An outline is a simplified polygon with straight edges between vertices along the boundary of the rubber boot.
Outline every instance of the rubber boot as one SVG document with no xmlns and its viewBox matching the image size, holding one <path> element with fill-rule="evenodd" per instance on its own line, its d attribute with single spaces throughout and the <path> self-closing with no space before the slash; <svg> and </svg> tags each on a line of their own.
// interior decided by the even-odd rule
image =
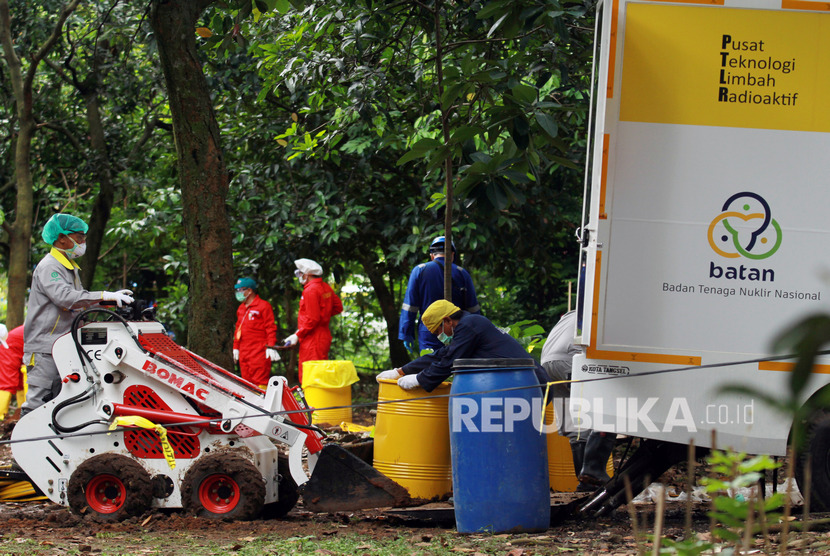
<svg viewBox="0 0 830 556">
<path fill-rule="evenodd" d="M 0 390 L 0 419 L 3 419 L 9 411 L 10 404 L 12 397 L 12 392 L 4 390 Z"/>
<path fill-rule="evenodd" d="M 597 432 L 591 432 L 586 442 L 583 459 L 583 467 L 578 477 L 581 483 L 585 483 L 592 486 L 599 486 L 604 484 L 610 480 L 610 476 L 606 473 L 606 468 L 609 457 L 614 447 L 616 439 L 616 434 Z"/>
<path fill-rule="evenodd" d="M 575 441 L 570 444 L 572 454 L 575 476 L 578 477 L 582 470 L 583 466 L 584 452 L 586 444 L 586 440 L 581 440 L 579 441 Z M 595 490 L 592 486 L 582 482 L 579 482 L 576 491 L 579 492 L 590 492 Z"/>
<path fill-rule="evenodd" d="M 575 474 L 578 477 L 582 470 L 583 464 L 583 459 L 586 441 L 582 440 L 582 441 L 571 442 L 570 444 Z"/>
</svg>

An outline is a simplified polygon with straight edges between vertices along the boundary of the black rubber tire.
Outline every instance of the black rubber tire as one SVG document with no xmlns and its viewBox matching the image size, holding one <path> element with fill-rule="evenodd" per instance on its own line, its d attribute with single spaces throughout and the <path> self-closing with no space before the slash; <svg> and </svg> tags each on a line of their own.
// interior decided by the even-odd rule
<svg viewBox="0 0 830 556">
<path fill-rule="evenodd" d="M 265 496 L 265 481 L 256 466 L 247 459 L 238 455 L 226 453 L 217 453 L 201 457 L 186 473 L 182 485 L 182 503 L 185 510 L 200 517 L 211 519 L 250 520 L 259 516 L 263 508 Z"/>
<path fill-rule="evenodd" d="M 294 507 L 299 499 L 299 492 L 298 487 L 290 473 L 287 457 L 280 455 L 278 459 L 278 470 L 280 477 L 278 488 L 278 501 L 264 505 L 263 517 L 267 519 L 278 519 L 283 517 L 289 513 Z"/>
<path fill-rule="evenodd" d="M 807 493 L 807 465 L 810 461 L 810 511 L 823 512 L 830 511 L 830 414 L 823 411 L 818 411 L 809 418 L 806 424 L 806 443 L 804 448 L 798 451 L 795 461 L 795 475 L 798 486 L 802 494 Z"/>
<path fill-rule="evenodd" d="M 67 486 L 67 499 L 71 510 L 77 514 L 97 522 L 109 522 L 118 521 L 134 516 L 139 516 L 149 509 L 153 499 L 150 475 L 138 462 L 126 456 L 117 454 L 102 454 L 93 457 L 84 462 L 72 473 Z"/>
</svg>

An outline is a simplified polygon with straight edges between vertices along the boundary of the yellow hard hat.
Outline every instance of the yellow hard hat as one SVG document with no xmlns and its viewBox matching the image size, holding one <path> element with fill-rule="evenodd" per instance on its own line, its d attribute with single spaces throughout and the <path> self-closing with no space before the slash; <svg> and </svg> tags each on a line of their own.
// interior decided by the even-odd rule
<svg viewBox="0 0 830 556">
<path fill-rule="evenodd" d="M 461 310 L 461 309 L 450 302 L 446 300 L 439 300 L 432 303 L 424 312 L 421 319 L 426 328 L 434 334 L 444 318 L 449 316 Z"/>
</svg>

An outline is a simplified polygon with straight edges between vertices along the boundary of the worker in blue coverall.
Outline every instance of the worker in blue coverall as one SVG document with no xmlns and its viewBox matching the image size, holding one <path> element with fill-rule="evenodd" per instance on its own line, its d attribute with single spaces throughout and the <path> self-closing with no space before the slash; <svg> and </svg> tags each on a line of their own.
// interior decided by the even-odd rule
<svg viewBox="0 0 830 556">
<path fill-rule="evenodd" d="M 444 298 L 444 258 L 445 236 L 439 236 L 432 241 L 429 250 L 430 261 L 416 266 L 411 273 L 404 299 L 400 318 L 398 338 L 403 341 L 408 351 L 415 352 L 414 345 L 416 316 L 434 302 Z M 452 303 L 471 314 L 481 313 L 470 274 L 452 261 Z M 430 349 L 437 350 L 442 346 L 437 337 L 428 330 L 421 320 L 418 324 L 419 350 Z M 453 260 L 456 249 L 453 242 L 452 246 Z"/>
<path fill-rule="evenodd" d="M 446 300 L 438 300 L 429 306 L 422 316 L 422 324 L 441 340 L 442 346 L 437 351 L 422 356 L 400 368 L 384 371 L 377 375 L 377 379 L 394 379 L 403 390 L 413 390 L 420 387 L 429 393 L 452 374 L 454 360 L 459 359 L 489 359 L 500 358 L 523 359 L 529 358 L 528 353 L 518 341 L 492 324 L 487 318 L 463 310 Z M 534 372 L 541 384 L 546 383 L 547 377 L 544 370 L 537 364 Z"/>
</svg>

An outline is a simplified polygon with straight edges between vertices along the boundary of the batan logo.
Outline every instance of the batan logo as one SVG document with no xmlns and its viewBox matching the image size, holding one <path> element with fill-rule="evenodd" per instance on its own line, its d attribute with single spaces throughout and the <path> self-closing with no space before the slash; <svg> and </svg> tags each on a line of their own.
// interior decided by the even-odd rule
<svg viewBox="0 0 830 556">
<path fill-rule="evenodd" d="M 712 221 L 708 230 L 708 240 L 711 247 L 716 253 L 726 258 L 736 258 L 743 257 L 747 259 L 760 260 L 768 258 L 774 254 L 781 245 L 782 237 L 781 229 L 776 220 L 772 218 L 769 205 L 763 197 L 753 192 L 741 192 L 733 195 L 724 203 L 721 214 Z"/>
</svg>

